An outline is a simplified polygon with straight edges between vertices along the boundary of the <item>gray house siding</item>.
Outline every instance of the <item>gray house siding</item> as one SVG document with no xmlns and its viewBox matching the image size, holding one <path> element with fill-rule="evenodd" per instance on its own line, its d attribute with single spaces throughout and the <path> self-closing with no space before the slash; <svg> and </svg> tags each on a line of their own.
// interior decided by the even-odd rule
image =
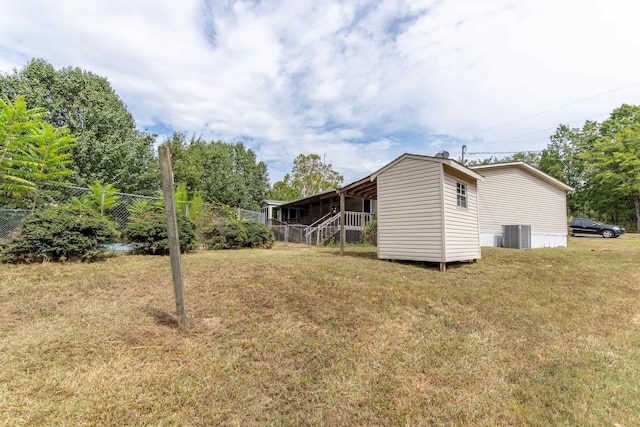
<svg viewBox="0 0 640 427">
<path fill-rule="evenodd" d="M 481 241 L 483 246 L 498 246 L 501 240 L 502 226 L 512 224 L 522 224 L 531 225 L 532 241 L 532 248 L 541 247 L 567 246 L 566 197 L 566 190 L 560 188 L 535 176 L 518 166 L 480 169 L 476 170 L 486 178 L 478 185 Z"/>
</svg>

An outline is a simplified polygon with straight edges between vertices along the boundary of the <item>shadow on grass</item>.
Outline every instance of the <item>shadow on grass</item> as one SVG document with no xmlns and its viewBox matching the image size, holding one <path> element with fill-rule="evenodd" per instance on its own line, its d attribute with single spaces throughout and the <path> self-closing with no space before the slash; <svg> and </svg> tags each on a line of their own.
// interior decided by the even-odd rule
<svg viewBox="0 0 640 427">
<path fill-rule="evenodd" d="M 390 262 L 408 266 L 412 266 L 417 268 L 433 270 L 439 270 L 440 266 L 438 262 L 403 260 L 399 260 L 377 259 L 377 252 L 363 251 L 350 251 L 346 249 L 343 256 L 348 257 L 366 259 L 377 260 L 381 262 Z M 471 265 L 471 262 L 467 261 L 456 261 L 454 262 L 448 262 L 446 266 L 446 270 L 452 269 L 456 269 Z M 340 257 L 340 251 L 330 253 L 333 255 Z"/>
<path fill-rule="evenodd" d="M 177 329 L 179 326 L 177 319 L 172 315 L 165 311 L 154 308 L 147 308 L 146 312 L 154 319 L 155 323 L 159 325 Z"/>
<path fill-rule="evenodd" d="M 344 251 L 344 256 L 354 257 L 356 258 L 373 259 L 377 259 L 377 253 L 375 252 L 361 251 L 349 251 L 348 249 Z M 340 252 L 338 251 L 334 251 L 336 252 L 331 252 L 332 255 L 340 256 Z"/>
</svg>

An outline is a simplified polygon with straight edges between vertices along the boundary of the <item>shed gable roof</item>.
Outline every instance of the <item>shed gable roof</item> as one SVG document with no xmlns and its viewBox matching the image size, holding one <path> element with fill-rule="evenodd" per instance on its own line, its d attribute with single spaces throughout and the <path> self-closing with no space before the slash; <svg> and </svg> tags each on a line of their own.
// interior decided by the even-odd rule
<svg viewBox="0 0 640 427">
<path fill-rule="evenodd" d="M 483 181 L 484 177 L 465 166 L 451 159 L 421 155 L 405 153 L 379 170 L 370 175 L 372 181 L 376 179 L 378 175 L 379 175 L 406 159 L 412 159 L 422 161 L 440 163 L 453 169 L 474 180 Z"/>
<path fill-rule="evenodd" d="M 481 181 L 485 179 L 479 174 L 451 159 L 405 153 L 394 160 L 377 171 L 366 177 L 345 186 L 337 190 L 338 193 L 344 193 L 353 196 L 373 199 L 377 199 L 377 184 L 376 180 L 378 176 L 406 159 L 410 159 L 422 161 L 442 164 L 451 168 L 457 171 L 463 175 L 474 180 Z"/>
</svg>

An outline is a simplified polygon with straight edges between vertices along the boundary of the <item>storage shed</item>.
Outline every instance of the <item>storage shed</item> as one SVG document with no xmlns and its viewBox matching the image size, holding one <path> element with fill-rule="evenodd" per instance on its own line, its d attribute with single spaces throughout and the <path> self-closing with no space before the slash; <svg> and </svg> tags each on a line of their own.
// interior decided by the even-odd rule
<svg viewBox="0 0 640 427">
<path fill-rule="evenodd" d="M 478 185 L 480 224 L 480 237 L 482 246 L 503 246 L 503 226 L 518 224 L 531 226 L 530 248 L 553 247 L 567 246 L 567 218 L 566 193 L 573 190 L 570 186 L 523 162 L 507 163 L 471 167 L 485 178 Z"/>
<path fill-rule="evenodd" d="M 481 175 L 451 159 L 409 154 L 404 154 L 370 176 L 369 181 L 376 184 L 378 231 L 378 259 L 423 261 L 440 263 L 440 267 L 443 271 L 447 262 L 473 260 L 481 258 L 480 248 L 477 185 L 483 179 Z M 342 190 L 349 191 L 349 185 Z"/>
</svg>

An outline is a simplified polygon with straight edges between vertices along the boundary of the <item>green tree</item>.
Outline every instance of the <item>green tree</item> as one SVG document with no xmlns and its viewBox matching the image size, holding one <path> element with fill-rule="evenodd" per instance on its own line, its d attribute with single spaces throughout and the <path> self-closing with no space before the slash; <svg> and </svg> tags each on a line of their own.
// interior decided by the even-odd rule
<svg viewBox="0 0 640 427">
<path fill-rule="evenodd" d="M 289 174 L 285 174 L 282 181 L 278 181 L 274 183 L 268 194 L 268 198 L 273 200 L 277 200 L 284 201 L 294 200 L 300 197 L 298 193 L 286 183 L 291 181 L 291 178 Z"/>
<path fill-rule="evenodd" d="M 189 194 L 199 194 L 206 202 L 215 202 L 244 209 L 259 210 L 260 202 L 265 198 L 269 186 L 267 168 L 265 162 L 258 162 L 255 153 L 241 142 L 235 143 L 228 143 L 220 141 L 207 142 L 200 138 L 192 138 L 188 143 L 184 134 L 175 133 L 167 139 L 172 155 L 172 165 L 175 181 L 179 183 L 185 183 Z"/>
<path fill-rule="evenodd" d="M 104 185 L 96 180 L 89 187 L 90 191 L 79 198 L 73 198 L 71 203 L 75 206 L 80 206 L 84 207 L 102 215 L 116 207 L 121 197 L 117 194 L 120 190 L 111 184 Z"/>
<path fill-rule="evenodd" d="M 524 162 L 534 167 L 538 167 L 540 160 L 540 154 L 534 151 L 525 151 L 521 152 L 515 153 L 500 160 L 500 163 L 519 162 Z"/>
<path fill-rule="evenodd" d="M 77 68 L 66 67 L 58 70 L 42 59 L 34 59 L 20 70 L 0 77 L 0 93 L 12 100 L 23 94 L 29 106 L 41 108 L 46 112 L 45 120 L 55 127 L 67 126 L 77 138 L 77 144 L 72 153 L 73 162 L 71 167 L 75 173 L 73 178 L 75 183 L 86 187 L 96 180 L 112 183 L 125 192 L 152 192 L 159 187 L 158 165 L 152 152 L 154 136 L 137 130 L 132 115 L 105 78 Z"/>
<path fill-rule="evenodd" d="M 75 145 L 75 139 L 70 133 L 66 126 L 55 128 L 42 120 L 43 114 L 42 109 L 28 109 L 24 97 L 20 96 L 13 102 L 6 99 L 0 101 L 0 189 L 3 202 L 13 204 L 17 206 L 23 204 L 28 192 L 32 200 L 32 208 L 47 191 L 35 184 L 47 184 L 51 186 L 66 184 L 66 178 L 71 175 L 71 171 L 67 168 L 71 162 L 69 153 Z"/>
<path fill-rule="evenodd" d="M 602 123 L 599 138 L 595 139 L 590 149 L 583 154 L 592 197 L 596 202 L 600 212 L 607 214 L 613 221 L 617 221 L 635 218 L 636 229 L 640 231 L 640 106 L 624 105 L 612 113 L 610 118 Z"/>
<path fill-rule="evenodd" d="M 489 158 L 475 160 L 465 160 L 464 165 L 468 167 L 487 165 L 498 163 L 501 162 L 499 158 L 494 156 L 490 156 Z"/>
<path fill-rule="evenodd" d="M 524 162 L 534 167 L 538 167 L 541 158 L 539 153 L 532 151 L 524 151 L 515 153 L 509 156 L 502 157 L 494 156 L 490 156 L 489 158 L 474 160 L 465 160 L 464 165 L 469 167 L 502 163 L 519 162 Z"/>
<path fill-rule="evenodd" d="M 633 221 L 638 227 L 638 193 L 637 188 L 640 139 L 637 133 L 640 125 L 640 107 L 624 104 L 612 112 L 609 118 L 601 123 L 588 121 L 580 128 L 571 128 L 562 124 L 550 138 L 550 143 L 541 155 L 539 168 L 575 188 L 574 192 L 569 194 L 567 203 L 570 214 L 574 216 L 586 216 L 605 221 L 629 223 Z"/>
<path fill-rule="evenodd" d="M 331 164 L 324 163 L 319 155 L 315 154 L 303 155 L 305 154 L 299 154 L 294 161 L 291 174 L 286 174 L 282 181 L 276 182 L 273 187 L 273 195 L 282 198 L 282 200 L 291 200 L 302 197 L 306 197 L 315 194 L 340 187 L 345 178 L 334 170 Z"/>
<path fill-rule="evenodd" d="M 38 126 L 44 113 L 41 109 L 28 109 L 23 97 L 18 97 L 14 103 L 5 98 L 0 100 L 0 197 L 6 198 L 17 194 L 23 194 L 34 188 L 34 184 L 30 179 L 28 166 L 30 159 L 27 138 Z"/>
</svg>

